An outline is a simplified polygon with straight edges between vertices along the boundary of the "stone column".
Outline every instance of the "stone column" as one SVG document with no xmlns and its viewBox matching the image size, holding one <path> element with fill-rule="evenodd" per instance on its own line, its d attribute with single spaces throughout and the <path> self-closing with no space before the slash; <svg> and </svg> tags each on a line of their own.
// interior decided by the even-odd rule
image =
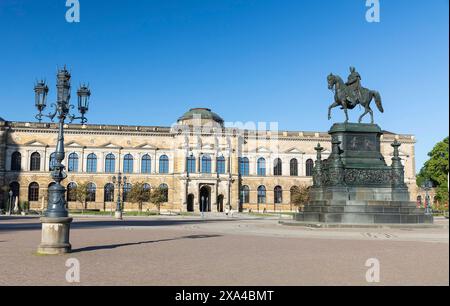
<svg viewBox="0 0 450 306">
<path fill-rule="evenodd" d="M 11 155 L 14 153 L 8 150 L 5 150 L 3 158 L 4 162 L 4 166 L 3 171 L 11 171 Z M 21 162 L 20 164 L 22 169 L 23 167 L 23 163 L 22 165 L 23 159 L 22 153 L 21 156 Z M 1 169 L 0 172 L 2 171 Z"/>
<path fill-rule="evenodd" d="M 215 156 L 211 156 L 210 154 L 211 162 L 211 173 L 216 173 L 217 171 L 216 167 L 217 163 L 217 159 L 218 155 L 216 154 Z"/>
<path fill-rule="evenodd" d="M 86 173 L 87 169 L 87 154 L 86 156 L 84 149 L 81 157 L 81 172 Z"/>
<path fill-rule="evenodd" d="M 134 157 L 135 161 L 134 162 L 134 166 L 133 173 L 141 173 L 141 166 L 142 154 L 140 153 L 138 153 L 137 156 Z"/>
<path fill-rule="evenodd" d="M 201 199 L 200 198 L 200 187 L 198 183 L 195 183 L 195 190 L 194 195 L 195 193 L 194 204 L 194 212 L 200 212 Z"/>
<path fill-rule="evenodd" d="M 399 148 L 401 145 L 401 143 L 397 141 L 397 138 L 391 145 L 394 149 L 391 168 L 392 170 L 392 187 L 395 188 L 404 188 L 406 187 L 404 179 L 404 167 L 402 164 L 401 159 L 399 155 Z"/>
<path fill-rule="evenodd" d="M 157 172 L 157 154 L 155 149 L 155 153 L 154 151 L 153 157 L 151 161 L 151 172 L 152 174 L 156 174 Z"/>
<path fill-rule="evenodd" d="M 330 185 L 335 186 L 343 186 L 345 185 L 344 180 L 344 166 L 341 157 L 341 151 L 340 147 L 341 141 L 340 141 L 336 138 L 333 137 L 332 144 L 332 153 L 330 156 L 329 160 L 330 180 Z"/>
<path fill-rule="evenodd" d="M 28 150 L 27 149 L 26 154 L 25 169 L 24 167 L 25 171 L 30 171 L 30 150 Z"/>
<path fill-rule="evenodd" d="M 187 210 L 187 202 L 188 184 L 188 179 L 185 177 L 184 177 L 180 180 L 181 188 L 181 203 L 182 205 L 181 210 L 184 212 L 188 211 Z"/>
<path fill-rule="evenodd" d="M 211 191 L 210 195 L 211 199 L 210 198 L 211 208 L 211 212 L 218 212 L 217 209 L 217 199 L 218 195 L 217 190 L 217 183 L 213 186 L 210 187 Z"/>
<path fill-rule="evenodd" d="M 47 153 L 47 147 L 45 147 L 44 150 L 44 156 L 43 171 L 47 172 L 48 170 L 49 172 L 50 164 L 50 160 L 49 162 L 51 152 L 48 156 Z M 68 164 L 65 160 L 64 164 L 66 165 Z M 64 158 L 67 159 L 67 156 Z"/>
<path fill-rule="evenodd" d="M 316 187 L 320 187 L 322 184 L 322 160 L 321 155 L 323 150 L 323 146 L 322 148 L 319 142 L 316 148 L 315 146 L 316 153 L 317 151 L 317 156 L 315 166 L 313 172 L 313 186 Z"/>
<path fill-rule="evenodd" d="M 105 156 L 106 156 L 105 152 L 102 152 L 98 155 L 100 156 L 100 160 L 98 162 L 99 167 L 99 171 L 100 173 L 104 173 L 105 171 Z"/>
</svg>

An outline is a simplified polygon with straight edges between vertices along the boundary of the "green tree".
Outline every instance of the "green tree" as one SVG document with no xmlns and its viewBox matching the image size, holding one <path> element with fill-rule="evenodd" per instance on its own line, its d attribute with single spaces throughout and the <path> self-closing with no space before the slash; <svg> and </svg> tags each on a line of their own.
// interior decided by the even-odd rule
<svg viewBox="0 0 450 306">
<path fill-rule="evenodd" d="M 428 153 L 429 159 L 430 160 L 426 161 L 416 178 L 416 182 L 419 187 L 422 186 L 423 182 L 427 180 L 431 180 L 436 188 L 436 198 L 439 202 L 444 203 L 448 203 L 448 183 L 449 161 L 449 136 L 442 141 L 436 144 L 431 152 Z"/>
<path fill-rule="evenodd" d="M 131 189 L 128 193 L 127 196 L 127 200 L 132 203 L 138 203 L 140 212 L 142 211 L 143 203 L 145 202 L 149 202 L 151 197 L 151 190 L 147 188 L 146 189 L 145 183 L 141 182 L 137 182 L 132 185 Z"/>
<path fill-rule="evenodd" d="M 87 210 L 87 201 L 89 193 L 88 187 L 88 183 L 79 183 L 74 191 L 76 200 L 83 205 L 83 212 L 86 208 Z"/>
<path fill-rule="evenodd" d="M 162 203 L 166 202 L 167 201 L 166 192 L 167 192 L 166 189 L 158 187 L 152 190 L 150 196 L 150 202 L 154 204 L 157 208 L 158 212 L 158 214 L 160 214 Z"/>
<path fill-rule="evenodd" d="M 299 211 L 310 201 L 310 195 L 309 191 L 310 187 L 303 185 L 299 185 L 301 186 L 296 186 L 291 189 L 291 204 L 295 205 Z"/>
<path fill-rule="evenodd" d="M 9 208 L 9 196 L 8 191 L 9 193 L 10 187 L 7 185 L 3 185 L 2 187 L 1 185 L 0 192 L 4 193 L 3 194 L 3 203 L 0 203 L 0 210 L 2 207 L 6 210 L 10 209 Z"/>
</svg>

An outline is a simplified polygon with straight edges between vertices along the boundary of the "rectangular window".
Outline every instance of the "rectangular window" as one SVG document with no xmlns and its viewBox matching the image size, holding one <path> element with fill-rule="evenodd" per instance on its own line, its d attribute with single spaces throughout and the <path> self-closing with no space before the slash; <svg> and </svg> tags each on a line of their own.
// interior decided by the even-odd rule
<svg viewBox="0 0 450 306">
<path fill-rule="evenodd" d="M 224 174 L 225 172 L 225 159 L 223 158 L 218 158 L 217 161 L 217 173 L 220 174 Z"/>
<path fill-rule="evenodd" d="M 195 173 L 196 171 L 196 161 L 195 157 L 188 157 L 187 160 L 187 172 L 190 173 Z"/>
</svg>

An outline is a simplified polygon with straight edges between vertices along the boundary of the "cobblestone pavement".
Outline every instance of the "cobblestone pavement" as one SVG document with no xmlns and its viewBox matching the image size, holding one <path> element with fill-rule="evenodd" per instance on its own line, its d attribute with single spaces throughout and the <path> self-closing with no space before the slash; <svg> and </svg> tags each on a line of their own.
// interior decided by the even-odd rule
<svg viewBox="0 0 450 306">
<path fill-rule="evenodd" d="M 60 256 L 41 256 L 34 254 L 40 241 L 40 219 L 33 217 L 0 217 L 0 285 L 71 285 L 65 281 L 67 259 L 74 258 L 79 260 L 81 267 L 81 285 L 336 285 L 366 285 L 366 259 L 373 258 L 379 259 L 381 271 L 381 285 L 449 285 L 449 239 L 448 220 L 438 219 L 436 223 L 448 226 L 444 228 L 385 229 L 314 229 L 280 225 L 277 218 L 268 219 L 246 218 L 232 219 L 212 217 L 208 219 L 193 217 L 172 217 L 126 218 L 123 222 L 107 217 L 75 218 L 71 232 L 72 254 Z"/>
</svg>

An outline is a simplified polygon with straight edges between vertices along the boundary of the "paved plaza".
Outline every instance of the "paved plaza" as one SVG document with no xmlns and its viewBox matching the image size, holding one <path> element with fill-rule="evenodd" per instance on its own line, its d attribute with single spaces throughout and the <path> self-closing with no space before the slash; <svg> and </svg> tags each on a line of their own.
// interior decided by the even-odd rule
<svg viewBox="0 0 450 306">
<path fill-rule="evenodd" d="M 4 217 L 0 218 L 0 257 L 4 259 L 0 265 L 0 285 L 72 285 L 66 282 L 66 259 L 75 258 L 80 262 L 81 285 L 373 285 L 366 282 L 366 261 L 371 257 L 380 261 L 380 285 L 449 285 L 449 242 L 448 220 L 436 219 L 441 228 L 372 228 L 322 229 L 280 225 L 278 218 L 257 218 L 253 217 L 225 218 L 214 216 L 204 219 L 197 217 L 129 217 L 122 221 L 116 221 L 109 217 L 76 217 L 72 225 L 71 238 L 73 253 L 61 256 L 40 256 L 35 253 L 40 240 L 41 226 L 37 217 Z"/>
</svg>

